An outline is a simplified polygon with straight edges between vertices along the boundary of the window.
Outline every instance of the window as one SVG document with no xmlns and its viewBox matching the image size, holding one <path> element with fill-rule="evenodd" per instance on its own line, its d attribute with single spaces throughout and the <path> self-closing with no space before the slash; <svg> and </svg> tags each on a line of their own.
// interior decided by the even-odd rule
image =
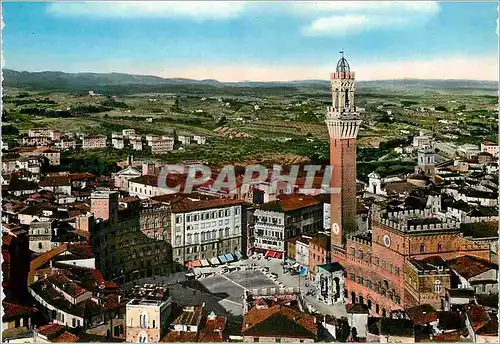
<svg viewBox="0 0 500 344">
<path fill-rule="evenodd" d="M 442 283 L 438 280 L 437 279 L 434 283 L 434 290 L 437 294 L 438 293 L 441 291 L 441 285 Z"/>
<path fill-rule="evenodd" d="M 153 320 L 152 323 L 152 327 L 155 328 L 155 320 Z"/>
<path fill-rule="evenodd" d="M 398 277 L 400 274 L 400 272 L 399 267 L 395 267 L 395 273 Z"/>
<path fill-rule="evenodd" d="M 366 286 L 371 289 L 372 289 L 372 282 L 369 280 L 366 281 Z"/>
<path fill-rule="evenodd" d="M 392 273 L 392 264 L 390 261 L 388 264 L 388 272 L 391 273 Z"/>
<path fill-rule="evenodd" d="M 420 246 L 420 253 L 424 253 L 425 251 L 425 247 L 424 243 L 421 243 Z"/>
<path fill-rule="evenodd" d="M 400 300 L 401 301 L 399 296 L 396 296 L 395 298 L 395 302 L 398 304 L 400 304 Z"/>
<path fill-rule="evenodd" d="M 355 251 L 354 247 L 351 247 L 350 250 L 350 255 L 353 256 L 355 255 Z"/>
<path fill-rule="evenodd" d="M 180 224 L 181 223 L 181 219 L 182 219 L 181 215 L 177 215 L 176 218 L 176 224 Z"/>
<path fill-rule="evenodd" d="M 363 285 L 363 277 L 358 277 L 358 284 Z"/>
<path fill-rule="evenodd" d="M 74 317 L 72 320 L 72 327 L 76 327 L 76 320 Z"/>
<path fill-rule="evenodd" d="M 358 252 L 358 257 L 359 259 L 363 259 L 363 250 L 359 249 Z"/>
<path fill-rule="evenodd" d="M 42 249 L 42 243 L 40 242 L 38 246 L 39 249 Z"/>
<path fill-rule="evenodd" d="M 437 251 L 440 252 L 442 251 L 442 244 L 440 241 L 437 246 Z"/>
<path fill-rule="evenodd" d="M 355 281 L 355 275 L 354 274 L 350 274 L 350 279 L 353 281 Z"/>
<path fill-rule="evenodd" d="M 226 228 L 225 231 L 225 236 L 228 237 L 229 235 L 229 228 Z"/>
<path fill-rule="evenodd" d="M 253 342 L 259 342 L 259 337 L 254 337 L 253 340 Z"/>
<path fill-rule="evenodd" d="M 370 299 L 367 300 L 367 305 L 370 310 L 371 310 L 372 306 L 372 303 Z"/>
</svg>

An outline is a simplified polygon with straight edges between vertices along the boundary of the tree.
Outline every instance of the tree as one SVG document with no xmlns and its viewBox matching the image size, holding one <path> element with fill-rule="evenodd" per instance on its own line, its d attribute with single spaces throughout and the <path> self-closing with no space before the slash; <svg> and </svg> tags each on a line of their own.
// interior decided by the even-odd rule
<svg viewBox="0 0 500 344">
<path fill-rule="evenodd" d="M 2 135 L 19 135 L 19 130 L 15 127 L 11 125 L 4 125 L 6 126 L 2 126 L 1 131 Z"/>
<path fill-rule="evenodd" d="M 227 124 L 227 120 L 226 116 L 222 116 L 218 121 L 217 123 L 219 126 L 223 126 L 223 125 Z"/>
</svg>

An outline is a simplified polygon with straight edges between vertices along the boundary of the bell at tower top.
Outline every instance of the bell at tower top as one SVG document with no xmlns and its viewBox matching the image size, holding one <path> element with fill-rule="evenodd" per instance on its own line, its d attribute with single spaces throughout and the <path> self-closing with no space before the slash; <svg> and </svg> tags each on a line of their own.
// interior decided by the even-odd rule
<svg viewBox="0 0 500 344">
<path fill-rule="evenodd" d="M 350 73 L 350 67 L 347 61 L 344 56 L 344 52 L 342 51 L 340 52 L 342 56 L 340 60 L 339 60 L 337 64 L 336 71 L 338 73 Z"/>
</svg>

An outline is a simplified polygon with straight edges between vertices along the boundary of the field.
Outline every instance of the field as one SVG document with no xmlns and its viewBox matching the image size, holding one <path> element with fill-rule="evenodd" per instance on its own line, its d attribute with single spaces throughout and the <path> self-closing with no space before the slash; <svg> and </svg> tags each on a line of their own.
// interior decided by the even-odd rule
<svg viewBox="0 0 500 344">
<path fill-rule="evenodd" d="M 114 131 L 132 127 L 138 134 L 197 134 L 207 136 L 207 144 L 203 146 L 188 146 L 158 157 L 165 162 L 174 163 L 189 160 L 202 160 L 212 165 L 231 163 L 246 164 L 260 162 L 268 165 L 313 162 L 327 163 L 329 158 L 328 133 L 324 123 L 326 106 L 330 103 L 328 83 L 309 86 L 273 86 L 259 87 L 184 85 L 173 85 L 144 92 L 134 92 L 134 87 L 129 87 L 128 92 L 117 86 L 103 88 L 103 94 L 92 96 L 81 90 L 62 90 L 54 91 L 6 87 L 4 91 L 3 140 L 12 145 L 19 144 L 22 135 L 30 128 L 51 128 L 66 132 L 110 135 Z M 365 179 L 368 168 L 381 166 L 379 159 L 398 145 L 405 144 L 420 130 L 426 130 L 439 139 L 459 144 L 470 143 L 478 144 L 485 139 L 497 140 L 498 124 L 498 96 L 492 90 L 454 88 L 450 89 L 422 88 L 399 85 L 395 87 L 375 87 L 371 85 L 358 87 L 355 100 L 363 122 L 358 137 L 358 178 Z M 132 153 L 126 150 L 114 153 L 109 149 L 101 154 L 107 157 L 106 162 L 112 164 Z M 81 152 L 64 160 L 75 167 L 79 158 L 83 161 L 90 155 L 97 160 L 99 152 Z M 391 164 L 410 167 L 414 162 L 395 156 Z M 134 152 L 135 159 L 152 158 L 146 153 Z"/>
</svg>

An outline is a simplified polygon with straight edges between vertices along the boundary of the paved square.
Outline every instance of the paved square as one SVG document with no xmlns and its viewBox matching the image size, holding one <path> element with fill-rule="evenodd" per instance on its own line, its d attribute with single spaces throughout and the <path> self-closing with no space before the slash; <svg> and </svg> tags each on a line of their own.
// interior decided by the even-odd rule
<svg viewBox="0 0 500 344">
<path fill-rule="evenodd" d="M 238 271 L 221 275 L 215 275 L 198 281 L 213 294 L 219 297 L 236 302 L 241 303 L 244 289 L 276 287 L 275 283 L 264 275 L 259 271 L 249 270 L 245 271 Z"/>
</svg>

